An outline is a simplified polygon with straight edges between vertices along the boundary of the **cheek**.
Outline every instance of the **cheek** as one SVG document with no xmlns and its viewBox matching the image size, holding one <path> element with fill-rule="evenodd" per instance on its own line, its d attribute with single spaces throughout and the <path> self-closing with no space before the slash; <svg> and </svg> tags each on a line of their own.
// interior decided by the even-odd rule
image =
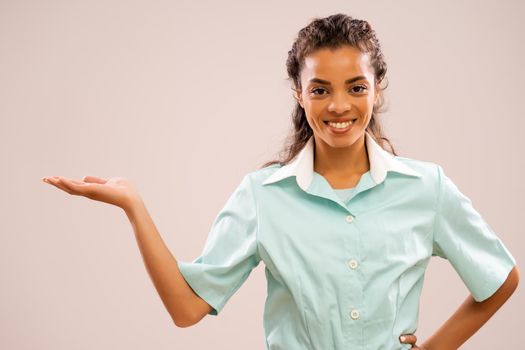
<svg viewBox="0 0 525 350">
<path fill-rule="evenodd" d="M 319 116 L 322 112 L 324 108 L 324 104 L 319 101 L 315 102 L 310 101 L 305 104 L 305 109 L 307 113 L 308 114 L 313 118 L 315 118 Z"/>
<path fill-rule="evenodd" d="M 369 115 L 372 113 L 374 100 L 373 97 L 367 97 L 366 99 L 362 99 L 358 104 L 354 105 L 360 110 L 361 114 L 365 115 Z"/>
<path fill-rule="evenodd" d="M 308 113 L 307 111 L 306 118 L 308 123 L 311 129 L 318 130 L 320 130 L 322 127 L 322 123 L 323 122 L 319 121 L 319 116 L 318 114 L 314 114 L 310 113 L 313 111 L 309 111 Z"/>
<path fill-rule="evenodd" d="M 317 123 L 313 120 L 312 116 L 307 114 L 307 121 L 310 127 L 310 128 L 314 129 L 317 128 Z"/>
</svg>

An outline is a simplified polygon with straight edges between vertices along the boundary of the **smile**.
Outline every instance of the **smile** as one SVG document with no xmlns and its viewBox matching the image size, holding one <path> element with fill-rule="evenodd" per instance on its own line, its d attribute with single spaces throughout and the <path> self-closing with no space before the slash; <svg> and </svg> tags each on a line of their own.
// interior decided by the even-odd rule
<svg viewBox="0 0 525 350">
<path fill-rule="evenodd" d="M 336 122 L 324 121 L 324 122 L 328 127 L 329 130 L 333 133 L 337 134 L 341 134 L 346 132 L 350 130 L 356 119 L 353 120 L 344 122 Z"/>
</svg>

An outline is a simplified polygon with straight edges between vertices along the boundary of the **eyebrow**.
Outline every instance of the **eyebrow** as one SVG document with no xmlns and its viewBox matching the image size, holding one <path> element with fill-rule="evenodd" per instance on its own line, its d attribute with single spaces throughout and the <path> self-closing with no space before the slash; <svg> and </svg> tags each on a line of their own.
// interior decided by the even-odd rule
<svg viewBox="0 0 525 350">
<path fill-rule="evenodd" d="M 332 84 L 328 81 L 318 78 L 315 77 L 311 79 L 310 78 L 309 82 L 318 83 L 327 85 L 331 85 Z M 345 84 L 349 84 L 362 79 L 367 79 L 366 77 L 361 75 L 362 76 L 357 76 L 353 78 L 347 79 L 345 82 Z"/>
</svg>

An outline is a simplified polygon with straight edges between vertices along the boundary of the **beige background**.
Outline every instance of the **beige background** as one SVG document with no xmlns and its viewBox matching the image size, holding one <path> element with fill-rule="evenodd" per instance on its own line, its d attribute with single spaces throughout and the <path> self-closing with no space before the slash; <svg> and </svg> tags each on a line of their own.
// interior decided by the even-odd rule
<svg viewBox="0 0 525 350">
<path fill-rule="evenodd" d="M 524 3 L 519 1 L 313 1 L 50 1 L 0 0 L 0 140 L 1 170 L 0 273 L 0 349 L 264 349 L 262 318 L 266 287 L 262 262 L 217 318 L 209 316 L 193 328 L 175 328 L 146 272 L 129 222 L 121 209 L 70 195 L 40 181 L 40 177 L 58 175 L 79 179 L 84 175 L 129 177 L 138 187 L 162 236 L 176 258 L 187 262 L 200 254 L 213 219 L 244 174 L 276 155 L 288 130 L 293 100 L 286 78 L 285 60 L 296 33 L 314 17 L 343 12 L 369 21 L 376 30 L 386 55 L 390 84 L 386 93 L 390 108 L 384 116 L 385 129 L 401 155 L 439 163 L 502 238 L 520 264 L 524 255 L 523 204 L 524 140 L 523 89 L 525 52 L 522 39 Z M 422 294 L 418 336 L 422 341 L 437 329 L 469 293 L 449 263 L 434 257 L 428 269 Z M 522 287 L 462 349 L 519 348 L 525 301 Z"/>
</svg>

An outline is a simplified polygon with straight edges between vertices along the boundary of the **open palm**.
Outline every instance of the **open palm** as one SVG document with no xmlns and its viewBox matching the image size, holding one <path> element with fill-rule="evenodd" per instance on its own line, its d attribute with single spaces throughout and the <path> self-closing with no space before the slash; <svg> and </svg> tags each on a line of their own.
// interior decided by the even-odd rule
<svg viewBox="0 0 525 350">
<path fill-rule="evenodd" d="M 72 195 L 84 196 L 90 199 L 107 203 L 126 209 L 132 199 L 139 196 L 135 186 L 127 179 L 120 177 L 114 177 L 107 179 L 91 176 L 85 176 L 79 181 L 60 176 L 54 176 L 52 177 L 46 177 L 42 178 L 43 181 L 55 186 Z"/>
</svg>

